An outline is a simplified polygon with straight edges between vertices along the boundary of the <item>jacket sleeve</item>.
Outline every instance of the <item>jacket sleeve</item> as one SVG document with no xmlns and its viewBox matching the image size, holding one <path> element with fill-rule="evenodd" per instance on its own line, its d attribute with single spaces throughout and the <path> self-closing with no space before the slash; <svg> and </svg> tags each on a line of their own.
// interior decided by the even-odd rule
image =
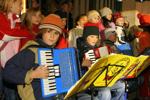
<svg viewBox="0 0 150 100">
<path fill-rule="evenodd" d="M 20 52 L 9 60 L 6 64 L 6 65 L 3 71 L 3 77 L 6 82 L 8 82 L 16 84 L 26 84 L 31 82 L 33 80 L 29 80 L 29 76 L 32 71 L 33 67 L 39 66 L 38 65 L 34 63 L 35 57 L 34 53 L 32 51 L 25 49 L 27 50 L 24 50 Z"/>
<path fill-rule="evenodd" d="M 20 37 L 21 38 L 22 36 L 22 38 L 30 36 L 29 35 L 29 30 L 28 32 L 27 28 L 23 27 L 21 24 L 17 24 L 14 28 L 11 28 L 10 22 L 6 17 L 4 14 L 0 13 L 0 22 L 1 20 L 0 27 L 0 40 L 1 40 L 5 42 L 7 42 L 11 37 L 12 41 L 14 39 L 18 39 Z"/>
</svg>

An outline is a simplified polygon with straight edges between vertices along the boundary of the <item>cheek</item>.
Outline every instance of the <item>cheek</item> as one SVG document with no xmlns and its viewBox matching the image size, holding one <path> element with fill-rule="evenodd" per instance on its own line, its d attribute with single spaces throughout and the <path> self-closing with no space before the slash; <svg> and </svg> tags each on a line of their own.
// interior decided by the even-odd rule
<svg viewBox="0 0 150 100">
<path fill-rule="evenodd" d="M 55 40 L 58 41 L 59 39 L 59 35 L 57 36 L 55 36 Z"/>
</svg>

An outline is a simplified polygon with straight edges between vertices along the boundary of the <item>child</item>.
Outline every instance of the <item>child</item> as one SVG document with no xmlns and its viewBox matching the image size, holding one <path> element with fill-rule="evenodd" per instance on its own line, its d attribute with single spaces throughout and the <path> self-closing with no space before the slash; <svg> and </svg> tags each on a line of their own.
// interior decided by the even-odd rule
<svg viewBox="0 0 150 100">
<path fill-rule="evenodd" d="M 82 37 L 83 33 L 84 24 L 87 23 L 87 16 L 85 14 L 81 14 L 83 15 L 78 16 L 76 20 L 76 27 L 70 30 L 69 33 L 68 41 L 69 47 L 73 47 L 77 48 L 76 41 L 77 38 Z"/>
<path fill-rule="evenodd" d="M 77 42 L 77 46 L 79 50 L 79 55 L 82 66 L 82 69 L 81 67 L 83 74 L 84 74 L 91 65 L 91 61 L 87 59 L 84 59 L 84 53 L 91 49 L 93 49 L 99 47 L 98 43 L 99 41 L 99 31 L 97 27 L 91 26 L 87 26 L 86 28 L 85 26 L 83 33 L 83 37 L 78 39 Z M 117 83 L 115 84 L 111 87 L 104 87 L 96 89 L 98 90 L 98 95 L 94 97 L 94 100 L 123 100 L 124 98 L 125 86 L 124 82 L 123 82 L 119 80 L 119 81 L 115 82 Z M 111 52 L 115 52 L 118 50 L 114 47 L 116 46 L 113 44 L 116 40 L 116 34 L 114 33 L 111 33 L 106 35 L 106 39 L 108 39 L 111 44 L 112 45 L 107 45 L 105 46 L 110 46 L 111 50 Z M 90 98 L 90 97 L 86 90 L 85 92 L 77 95 L 81 98 L 78 99 L 83 98 L 82 96 L 84 93 L 85 98 Z M 111 94 L 112 90 L 114 95 Z M 85 95 L 86 93 L 86 97 Z"/>
<path fill-rule="evenodd" d="M 88 59 L 84 59 L 84 55 L 88 50 L 96 48 L 100 45 L 98 45 L 99 43 L 98 44 L 99 40 L 100 42 L 99 31 L 98 27 L 94 26 L 88 26 L 84 27 L 84 28 L 82 37 L 79 37 L 77 40 L 77 48 L 79 52 L 79 58 L 81 65 L 82 76 L 84 74 L 85 74 L 89 67 L 91 66 L 92 62 Z M 77 95 L 78 99 L 79 100 L 91 100 L 92 96 L 91 98 L 91 91 L 87 89 L 88 90 L 83 91 L 85 92 L 80 93 Z M 94 99 L 94 100 L 98 100 L 95 96 Z"/>
<path fill-rule="evenodd" d="M 112 87 L 108 88 L 109 87 L 103 88 L 99 91 L 98 95 L 101 95 L 102 94 L 101 98 L 104 98 L 101 100 L 124 100 L 125 90 L 125 84 L 122 80 L 118 80 Z M 105 38 L 106 38 L 104 42 L 103 41 L 103 45 L 109 46 L 111 50 L 112 53 L 120 53 L 120 51 L 118 51 L 118 49 L 115 44 L 115 43 L 117 40 L 117 35 L 115 29 L 111 28 L 107 28 L 104 32 L 105 34 Z M 104 96 L 103 92 L 107 94 L 107 96 Z M 112 94 L 113 92 L 113 96 Z"/>
<path fill-rule="evenodd" d="M 103 32 L 105 28 L 104 27 L 101 21 L 101 17 L 98 11 L 94 10 L 91 10 L 87 13 L 88 21 L 89 22 L 85 23 L 85 26 L 95 26 L 99 28 L 99 32 L 101 33 L 99 33 L 103 42 L 104 38 L 105 40 L 104 33 Z"/>
<path fill-rule="evenodd" d="M 20 39 L 28 37 L 28 32 L 25 28 L 21 26 L 21 23 L 19 15 L 21 14 L 22 6 L 22 0 L 1 0 L 0 3 L 0 36 L 0 67 L 4 68 L 5 64 L 8 60 L 9 59 L 13 56 L 18 52 L 19 48 Z M 5 83 L 3 84 L 5 88 L 4 87 L 5 100 L 18 100 L 18 96 L 16 96 L 17 92 L 15 92 L 15 88 L 17 88 L 13 85 L 10 85 Z"/>
<path fill-rule="evenodd" d="M 43 17 L 39 8 L 29 8 L 25 14 L 22 16 L 25 16 L 22 23 L 23 23 L 24 27 L 27 28 L 28 32 L 29 30 L 29 37 L 21 39 L 20 44 L 20 49 L 27 41 L 32 40 L 34 40 L 36 36 L 38 31 L 39 31 L 38 27 L 41 22 L 41 21 Z"/>
<path fill-rule="evenodd" d="M 126 29 L 124 25 L 125 25 L 125 20 L 123 16 L 122 16 L 120 12 L 117 12 L 113 14 L 114 20 L 116 27 L 116 31 L 118 39 L 120 42 L 125 43 L 126 41 L 127 32 L 126 34 L 125 31 L 126 33 L 125 29 Z"/>
<path fill-rule="evenodd" d="M 0 60 L 0 66 L 2 66 L 4 68 L 6 61 L 18 52 L 19 46 L 19 41 L 20 43 L 19 39 L 23 37 L 23 38 L 28 37 L 28 33 L 29 34 L 27 30 L 21 26 L 19 15 L 21 14 L 22 6 L 22 1 L 20 0 L 1 0 L 1 2 L 0 7 L 1 5 L 0 14 L 0 22 L 1 20 L 0 27 L 0 57 L 1 55 Z"/>
<path fill-rule="evenodd" d="M 129 43 L 128 42 L 129 40 L 127 32 L 127 27 L 124 25 L 128 25 L 124 23 L 127 23 L 124 18 L 121 14 L 120 12 L 116 12 L 115 14 L 114 12 L 114 21 L 116 25 L 116 33 L 118 38 L 115 44 L 121 53 L 129 55 L 133 55 L 132 49 Z"/>
<path fill-rule="evenodd" d="M 113 21 L 112 20 L 112 10 L 110 8 L 106 7 L 105 7 L 101 9 L 100 8 L 100 13 L 102 18 L 102 22 L 105 28 L 114 28 L 115 30 L 115 25 Z"/>
<path fill-rule="evenodd" d="M 143 52 L 144 52 L 145 49 L 150 47 L 150 14 L 144 14 L 140 13 L 139 12 L 138 17 L 140 23 L 139 27 L 143 29 L 143 32 L 139 32 L 141 31 L 134 33 L 136 38 L 138 38 L 139 44 L 139 49 L 138 50 L 139 54 Z"/>
<path fill-rule="evenodd" d="M 52 14 L 51 14 L 46 17 L 43 20 L 40 26 L 39 27 L 39 33 L 37 36 L 37 40 L 35 41 L 31 41 L 26 44 L 27 47 L 20 52 L 9 60 L 6 65 L 4 70 L 3 74 L 5 81 L 16 84 L 18 88 L 18 92 L 22 100 L 51 100 L 51 98 L 43 98 L 41 92 L 40 79 L 43 78 L 47 78 L 49 74 L 48 69 L 49 68 L 45 65 L 39 66 L 39 64 L 37 62 L 37 53 L 38 55 L 37 49 L 42 47 L 43 48 L 54 48 L 57 43 L 59 39 L 59 37 L 62 31 L 62 26 L 63 24 L 61 19 L 59 16 Z M 37 45 L 37 48 L 35 48 L 31 46 L 31 49 L 29 46 L 32 45 Z"/>
</svg>

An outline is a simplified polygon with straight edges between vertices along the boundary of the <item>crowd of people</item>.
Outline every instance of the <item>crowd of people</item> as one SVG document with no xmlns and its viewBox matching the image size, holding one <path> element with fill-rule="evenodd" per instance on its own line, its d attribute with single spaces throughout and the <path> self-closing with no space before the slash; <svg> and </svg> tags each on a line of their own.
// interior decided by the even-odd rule
<svg viewBox="0 0 150 100">
<path fill-rule="evenodd" d="M 72 47 L 76 49 L 78 52 L 81 72 L 81 77 L 85 74 L 92 65 L 92 60 L 85 58 L 85 53 L 90 50 L 96 48 L 106 46 L 109 48 L 109 53 L 116 53 L 134 56 L 137 56 L 141 54 L 145 54 L 149 55 L 150 41 L 150 14 L 144 14 L 140 13 L 136 16 L 138 16 L 140 22 L 140 26 L 132 26 L 130 29 L 129 26 L 130 22 L 126 21 L 121 12 L 112 12 L 111 8 L 105 7 L 98 11 L 96 10 L 91 10 L 84 14 L 79 15 L 76 19 L 73 28 L 73 23 L 72 14 L 67 12 L 69 8 L 70 3 L 64 1 L 61 5 L 61 8 L 57 10 L 53 13 L 46 16 L 44 16 L 38 6 L 36 7 L 29 8 L 26 13 L 20 16 L 22 8 L 22 0 L 1 0 L 0 3 L 0 61 L 0 99 L 5 100 L 58 100 L 63 100 L 63 96 L 62 98 L 53 97 L 43 98 L 41 94 L 40 79 L 48 77 L 49 73 L 48 69 L 46 65 L 39 65 L 37 59 L 37 48 L 55 48 L 60 49 Z M 91 98 L 94 100 L 125 100 L 125 83 L 123 79 L 119 79 L 112 87 L 102 87 L 96 88 L 94 97 L 92 97 L 93 92 L 89 89 L 77 94 L 75 97 L 71 98 L 71 100 L 91 100 Z"/>
</svg>

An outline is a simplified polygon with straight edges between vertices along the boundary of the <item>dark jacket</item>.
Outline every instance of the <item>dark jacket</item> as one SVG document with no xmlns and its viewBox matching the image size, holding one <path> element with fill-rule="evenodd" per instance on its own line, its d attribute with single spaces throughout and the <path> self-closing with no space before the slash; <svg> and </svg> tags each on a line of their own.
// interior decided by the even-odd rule
<svg viewBox="0 0 150 100">
<path fill-rule="evenodd" d="M 82 65 L 82 61 L 84 57 L 84 55 L 85 53 L 90 50 L 98 47 L 99 46 L 94 46 L 94 47 L 89 45 L 88 42 L 87 44 L 83 37 L 79 37 L 77 40 L 77 47 L 79 54 L 80 65 L 81 63 Z M 88 69 L 85 67 L 81 67 L 82 74 L 84 74 Z"/>
<path fill-rule="evenodd" d="M 5 68 L 3 72 L 3 77 L 5 81 L 12 83 L 17 85 L 19 94 L 22 100 L 46 100 L 50 100 L 50 98 L 46 98 L 44 99 L 42 96 L 41 90 L 41 86 L 40 79 L 36 79 L 30 80 L 29 76 L 31 72 L 39 66 L 37 59 L 37 48 L 30 46 L 32 47 L 27 47 L 10 59 L 6 64 Z M 42 47 L 43 48 L 52 48 L 41 41 L 43 40 L 38 40 L 36 41 L 31 41 L 26 44 L 29 45 L 36 45 L 40 46 L 38 48 Z"/>
</svg>

